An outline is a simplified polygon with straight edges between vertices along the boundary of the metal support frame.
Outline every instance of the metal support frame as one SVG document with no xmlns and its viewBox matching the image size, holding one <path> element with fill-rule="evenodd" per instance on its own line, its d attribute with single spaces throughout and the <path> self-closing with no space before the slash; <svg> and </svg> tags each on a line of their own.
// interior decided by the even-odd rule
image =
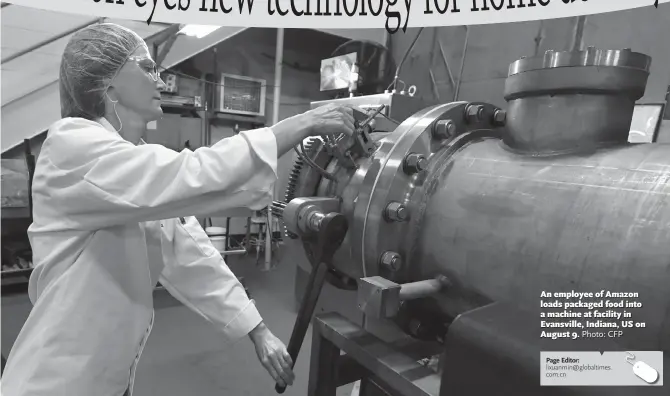
<svg viewBox="0 0 670 396">
<path fill-rule="evenodd" d="M 593 387 L 540 387 L 540 350 L 617 350 L 621 349 L 610 339 L 552 340 L 549 344 L 539 338 L 535 315 L 506 304 L 496 302 L 459 315 L 451 324 L 443 345 L 421 341 L 408 337 L 393 343 L 383 341 L 336 313 L 320 314 L 314 318 L 308 396 L 334 396 L 338 387 L 361 380 L 360 396 L 386 395 L 405 396 L 490 395 L 494 394 L 559 396 L 568 395 L 638 395 L 629 388 Z M 440 355 L 440 373 L 418 363 L 421 359 Z"/>
<path fill-rule="evenodd" d="M 360 396 L 371 396 L 380 393 L 395 396 L 438 396 L 440 388 L 440 375 L 429 368 L 419 363 L 418 360 L 441 353 L 440 345 L 413 340 L 409 337 L 392 344 L 386 343 L 335 312 L 316 316 L 313 323 L 313 334 L 308 392 L 308 396 L 335 396 L 338 387 L 361 380 Z"/>
</svg>

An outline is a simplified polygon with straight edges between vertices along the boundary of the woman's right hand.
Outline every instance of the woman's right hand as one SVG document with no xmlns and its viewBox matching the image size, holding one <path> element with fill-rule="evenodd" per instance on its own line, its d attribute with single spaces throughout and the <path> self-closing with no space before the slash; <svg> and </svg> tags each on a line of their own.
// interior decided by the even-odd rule
<svg viewBox="0 0 670 396">
<path fill-rule="evenodd" d="M 338 105 L 330 103 L 289 118 L 283 120 L 271 127 L 277 140 L 278 150 L 278 155 L 281 156 L 310 136 L 323 136 L 344 134 L 348 136 L 352 136 L 355 129 L 354 124 L 353 107 L 349 106 Z"/>
<path fill-rule="evenodd" d="M 305 125 L 308 129 L 307 136 L 320 136 L 344 134 L 348 136 L 352 136 L 355 130 L 353 112 L 353 107 L 334 104 L 331 103 L 308 111 L 298 116 L 304 118 Z"/>
</svg>

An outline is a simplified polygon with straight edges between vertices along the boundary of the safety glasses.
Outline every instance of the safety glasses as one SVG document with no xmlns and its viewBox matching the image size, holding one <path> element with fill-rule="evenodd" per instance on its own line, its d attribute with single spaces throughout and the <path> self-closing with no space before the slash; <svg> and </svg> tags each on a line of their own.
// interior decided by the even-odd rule
<svg viewBox="0 0 670 396">
<path fill-rule="evenodd" d="M 157 65 L 149 58 L 132 56 L 127 59 L 134 62 L 151 77 L 153 81 L 157 82 L 160 77 L 158 72 Z"/>
</svg>

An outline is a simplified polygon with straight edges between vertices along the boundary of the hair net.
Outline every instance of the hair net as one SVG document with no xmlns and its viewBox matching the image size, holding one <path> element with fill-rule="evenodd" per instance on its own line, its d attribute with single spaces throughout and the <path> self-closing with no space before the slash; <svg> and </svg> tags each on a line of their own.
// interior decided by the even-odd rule
<svg viewBox="0 0 670 396">
<path fill-rule="evenodd" d="M 111 23 L 93 24 L 73 34 L 64 51 L 60 67 L 60 85 L 61 117 L 79 117 L 93 120 L 103 117 L 105 113 L 105 93 L 113 79 L 132 53 L 142 45 L 146 45 L 143 39 L 134 32 L 124 27 Z"/>
</svg>

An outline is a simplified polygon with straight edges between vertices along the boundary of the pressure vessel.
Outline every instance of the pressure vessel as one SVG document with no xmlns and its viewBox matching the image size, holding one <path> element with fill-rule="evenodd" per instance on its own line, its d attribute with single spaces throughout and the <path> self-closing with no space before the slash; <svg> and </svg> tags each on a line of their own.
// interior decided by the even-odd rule
<svg viewBox="0 0 670 396">
<path fill-rule="evenodd" d="M 594 317 L 588 321 L 614 323 L 620 330 L 622 321 L 632 320 L 645 326 L 624 329 L 621 346 L 670 352 L 670 146 L 661 144 L 629 144 L 628 137 L 636 100 L 643 96 L 651 61 L 648 56 L 628 50 L 589 49 L 572 52 L 549 51 L 541 57 L 519 59 L 511 65 L 505 87 L 506 110 L 485 103 L 459 102 L 436 105 L 418 112 L 389 133 L 376 135 L 378 147 L 372 156 L 359 158 L 355 167 L 347 167 L 327 153 L 321 141 L 311 141 L 307 148 L 315 163 L 335 177 L 325 178 L 306 164 L 298 170 L 291 193 L 297 196 L 336 196 L 342 199 L 342 211 L 350 222 L 347 239 L 334 258 L 337 274 L 330 282 L 341 288 L 355 289 L 355 278 L 378 275 L 399 283 L 429 279 L 439 274 L 448 276 L 452 285 L 425 305 L 429 308 L 419 315 L 442 315 L 446 320 L 495 300 L 511 303 L 536 314 L 540 323 L 540 301 L 555 301 L 541 293 L 609 291 L 600 300 L 625 306 L 592 308 L 604 314 L 627 311 L 631 317 Z M 585 312 L 589 309 L 565 308 L 557 310 Z"/>
</svg>

